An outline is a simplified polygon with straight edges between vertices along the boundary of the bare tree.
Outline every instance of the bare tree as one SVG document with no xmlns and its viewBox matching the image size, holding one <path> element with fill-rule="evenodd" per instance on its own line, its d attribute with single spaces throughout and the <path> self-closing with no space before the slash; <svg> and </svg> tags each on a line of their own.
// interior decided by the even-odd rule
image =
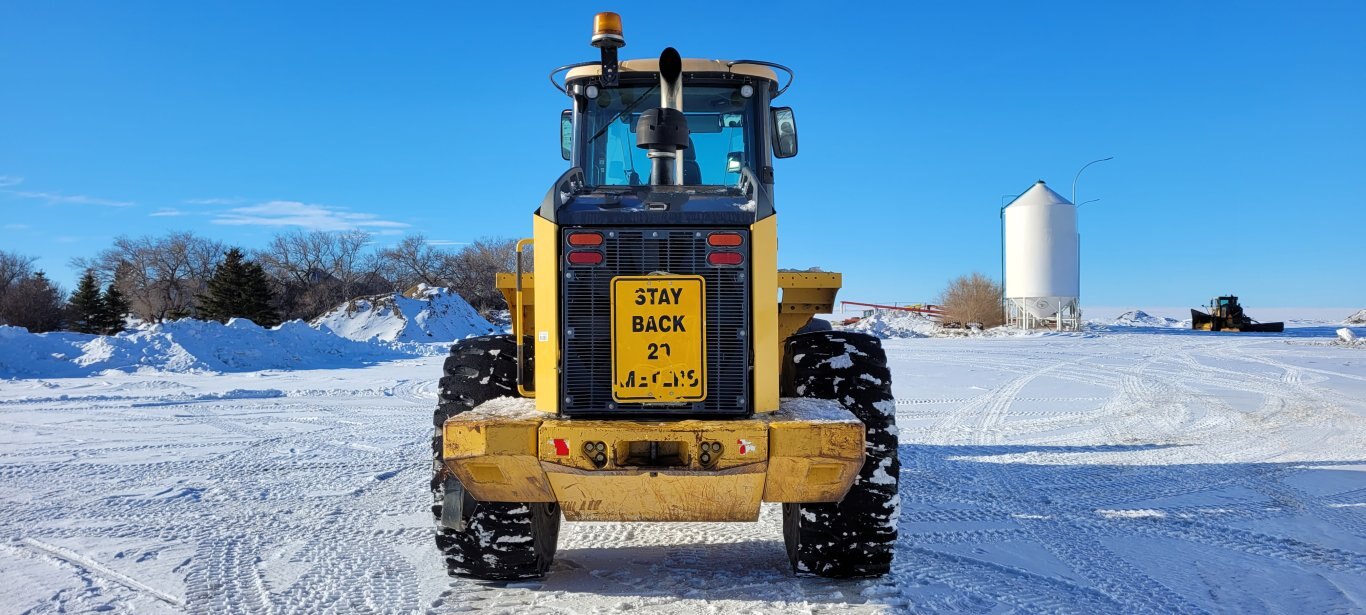
<svg viewBox="0 0 1366 615">
<path fill-rule="evenodd" d="M 59 329 L 62 325 L 64 304 L 63 300 L 64 292 L 46 278 L 43 272 L 38 271 L 11 284 L 0 299 L 0 322 L 14 326 L 23 327 L 34 333 L 42 333 Z"/>
<path fill-rule="evenodd" d="M 979 326 L 983 328 L 990 328 L 1004 324 L 1003 308 L 1001 303 L 1002 291 L 1000 285 L 990 278 L 980 273 L 974 273 L 954 279 L 943 292 L 939 301 L 944 311 L 943 322 L 947 324 L 955 324 L 963 326 Z"/>
<path fill-rule="evenodd" d="M 338 282 L 334 293 L 325 309 L 329 309 L 356 296 L 371 294 L 385 290 L 381 287 L 376 289 L 376 281 L 379 260 L 372 254 L 366 254 L 366 248 L 371 240 L 371 236 L 362 230 L 334 234 L 333 248 L 329 265 L 332 275 Z"/>
<path fill-rule="evenodd" d="M 362 231 L 338 232 L 311 231 L 293 231 L 276 235 L 266 247 L 254 254 L 254 260 L 260 263 L 272 280 L 280 314 L 285 318 L 312 318 L 353 297 L 387 290 L 387 284 L 379 273 L 381 260 L 366 251 L 371 235 Z"/>
<path fill-rule="evenodd" d="M 516 263 L 515 240 L 504 238 L 481 238 L 444 261 L 442 268 L 443 276 L 450 287 L 482 314 L 487 315 L 494 311 L 508 308 L 506 302 L 495 286 L 497 273 L 515 271 Z M 529 254 L 524 256 L 524 267 L 529 271 L 531 259 Z"/>
<path fill-rule="evenodd" d="M 197 236 L 189 232 L 175 232 L 162 237 L 145 236 L 135 238 L 123 236 L 115 238 L 113 246 L 91 259 L 74 259 L 72 265 L 94 270 L 101 281 L 113 281 L 130 302 L 132 312 L 144 320 L 155 321 L 191 316 L 195 313 L 197 299 L 227 249 L 221 242 Z"/>
<path fill-rule="evenodd" d="M 430 245 L 426 237 L 420 233 L 407 236 L 393 247 L 380 251 L 379 256 L 383 261 L 387 277 L 400 289 L 405 289 L 420 283 L 436 286 L 443 286 L 442 273 L 443 264 L 454 255 Z"/>
<path fill-rule="evenodd" d="M 22 255 L 17 253 L 0 250 L 0 296 L 2 296 L 8 288 L 22 280 L 33 276 L 34 272 L 33 265 L 37 258 Z"/>
</svg>

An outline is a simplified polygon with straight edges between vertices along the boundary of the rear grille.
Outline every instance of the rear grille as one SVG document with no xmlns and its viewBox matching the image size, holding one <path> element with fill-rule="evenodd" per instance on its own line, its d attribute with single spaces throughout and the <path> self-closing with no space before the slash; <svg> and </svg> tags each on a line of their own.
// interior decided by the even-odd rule
<svg viewBox="0 0 1366 615">
<path fill-rule="evenodd" d="M 564 298 L 561 308 L 563 363 L 561 377 L 561 410 L 566 415 L 637 415 L 650 414 L 743 415 L 749 413 L 750 324 L 748 231 L 744 229 L 724 229 L 742 234 L 745 263 L 737 267 L 714 267 L 707 265 L 707 233 L 718 229 L 677 228 L 633 229 L 593 228 L 604 236 L 602 266 L 571 267 L 560 261 Z M 701 276 L 705 281 L 707 399 L 702 402 L 664 405 L 614 402 L 612 394 L 611 311 L 611 278 L 659 273 Z M 582 228 L 564 228 L 564 233 L 586 230 Z"/>
</svg>

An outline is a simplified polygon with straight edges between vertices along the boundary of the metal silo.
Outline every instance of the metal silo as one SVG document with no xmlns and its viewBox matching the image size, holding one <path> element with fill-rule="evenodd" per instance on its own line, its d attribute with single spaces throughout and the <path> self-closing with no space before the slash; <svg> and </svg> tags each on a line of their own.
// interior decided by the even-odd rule
<svg viewBox="0 0 1366 615">
<path fill-rule="evenodd" d="M 1076 206 L 1049 188 L 1041 179 L 1003 209 L 1004 287 L 1008 320 L 1010 324 L 1026 328 L 1053 326 L 1059 329 L 1076 327 L 1081 321 L 1078 307 L 1079 287 L 1079 240 Z"/>
</svg>

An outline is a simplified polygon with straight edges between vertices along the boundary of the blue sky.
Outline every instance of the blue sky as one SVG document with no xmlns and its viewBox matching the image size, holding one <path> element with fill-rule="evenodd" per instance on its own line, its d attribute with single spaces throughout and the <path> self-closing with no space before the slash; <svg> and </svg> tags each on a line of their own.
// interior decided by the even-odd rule
<svg viewBox="0 0 1366 615">
<path fill-rule="evenodd" d="M 153 234 L 186 229 L 252 248 L 279 230 L 363 228 L 385 244 L 413 231 L 447 242 L 529 234 L 530 212 L 565 165 L 557 153 L 557 117 L 565 101 L 545 80 L 549 68 L 595 57 L 588 42 L 594 10 L 622 12 L 630 57 L 653 57 L 668 44 L 690 57 L 771 59 L 796 68 L 798 81 L 779 101 L 796 109 L 803 152 L 776 167 L 783 265 L 845 272 L 843 299 L 873 301 L 932 300 L 950 277 L 975 270 L 998 276 L 1000 199 L 1043 179 L 1066 197 L 1076 169 L 1091 159 L 1116 156 L 1083 174 L 1077 200 L 1102 199 L 1081 208 L 1083 305 L 1113 306 L 1198 305 L 1214 294 L 1237 292 L 1249 306 L 1366 306 L 1361 266 L 1366 252 L 1366 4 L 1357 2 L 1265 3 L 1226 8 L 1210 3 L 891 3 L 884 5 L 776 3 L 726 11 L 711 5 L 624 3 L 617 5 L 404 3 L 390 8 L 371 3 L 8 2 L 0 16 L 0 248 L 41 257 L 38 264 L 70 287 L 69 258 L 94 254 L 118 234 Z"/>
</svg>

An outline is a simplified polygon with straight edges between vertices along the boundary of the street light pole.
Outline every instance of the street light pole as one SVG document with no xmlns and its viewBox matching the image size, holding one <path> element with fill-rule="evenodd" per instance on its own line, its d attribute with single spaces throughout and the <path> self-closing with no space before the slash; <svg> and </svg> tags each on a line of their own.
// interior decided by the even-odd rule
<svg viewBox="0 0 1366 615">
<path fill-rule="evenodd" d="M 1078 329 L 1081 325 L 1080 306 L 1080 279 L 1081 275 L 1080 270 L 1080 236 L 1078 233 L 1077 244 L 1077 289 L 1078 295 L 1077 299 L 1077 304 L 1074 308 L 1074 316 Z M 1081 205 L 1076 205 L 1076 193 L 1077 183 L 1082 172 L 1088 167 L 1095 163 L 1113 160 L 1113 155 L 1105 158 L 1094 160 L 1083 165 L 1076 173 L 1072 186 L 1071 201 L 1078 209 Z M 1061 314 L 1059 314 L 1058 319 L 1059 329 L 1061 326 Z"/>
<path fill-rule="evenodd" d="M 1078 179 L 1083 171 L 1088 167 L 1096 163 L 1111 160 L 1115 157 L 1111 156 L 1105 158 L 1094 160 L 1083 165 L 1078 171 L 1074 177 L 1074 180 L 1072 186 L 1071 201 L 1074 205 L 1076 202 L 1076 191 Z"/>
</svg>

